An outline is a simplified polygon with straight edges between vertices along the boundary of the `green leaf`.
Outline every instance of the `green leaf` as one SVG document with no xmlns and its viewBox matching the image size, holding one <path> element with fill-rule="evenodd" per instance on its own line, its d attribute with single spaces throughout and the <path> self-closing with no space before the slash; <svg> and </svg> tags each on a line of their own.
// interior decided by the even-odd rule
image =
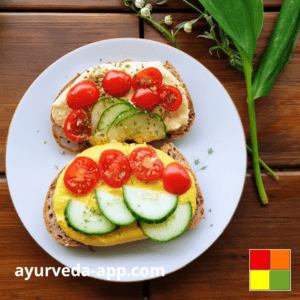
<svg viewBox="0 0 300 300">
<path fill-rule="evenodd" d="M 184 26 L 187 22 L 191 22 L 189 23 L 194 24 L 195 23 L 200 19 L 199 18 L 189 21 L 185 21 L 179 24 L 175 27 L 177 29 L 181 27 L 185 27 Z"/>
<path fill-rule="evenodd" d="M 300 0 L 285 0 L 281 8 L 276 24 L 272 33 L 255 77 L 253 84 L 254 99 L 262 97 L 266 95 L 271 91 L 277 77 L 282 70 L 289 62 L 296 47 L 298 41 L 300 30 Z"/>
<path fill-rule="evenodd" d="M 256 45 L 257 39 L 261 31 L 263 22 L 263 7 L 262 0 L 198 0 L 216 21 L 225 32 L 230 36 L 241 55 L 243 55 L 248 61 L 252 61 Z"/>
<path fill-rule="evenodd" d="M 165 5 L 163 4 L 167 3 L 168 0 L 164 0 L 160 2 L 155 3 L 157 4 L 155 5 Z"/>
</svg>

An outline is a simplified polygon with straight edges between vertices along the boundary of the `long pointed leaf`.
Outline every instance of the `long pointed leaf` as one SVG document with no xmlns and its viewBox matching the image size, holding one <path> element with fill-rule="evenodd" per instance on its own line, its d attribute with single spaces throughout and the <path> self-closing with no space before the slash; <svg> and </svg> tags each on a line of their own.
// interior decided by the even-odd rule
<svg viewBox="0 0 300 300">
<path fill-rule="evenodd" d="M 263 7 L 262 0 L 198 0 L 216 21 L 220 26 L 231 38 L 243 56 L 247 58 L 248 61 L 252 61 L 256 46 L 256 42 L 262 28 L 263 20 Z"/>
<path fill-rule="evenodd" d="M 300 0 L 285 0 L 280 11 L 276 24 L 270 38 L 257 72 L 254 79 L 253 85 L 254 99 L 262 97 L 266 95 L 271 91 L 277 77 L 282 70 L 289 62 L 296 47 L 298 41 L 300 30 Z"/>
</svg>

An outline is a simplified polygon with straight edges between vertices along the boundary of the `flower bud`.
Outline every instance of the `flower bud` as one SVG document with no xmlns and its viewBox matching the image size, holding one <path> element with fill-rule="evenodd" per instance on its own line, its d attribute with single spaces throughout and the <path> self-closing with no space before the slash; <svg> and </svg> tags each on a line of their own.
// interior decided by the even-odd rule
<svg viewBox="0 0 300 300">
<path fill-rule="evenodd" d="M 145 7 L 149 9 L 151 11 L 153 8 L 151 4 L 149 2 Z"/>
<path fill-rule="evenodd" d="M 165 15 L 165 20 L 164 21 L 166 25 L 171 25 L 172 23 L 172 19 L 171 15 L 167 15 L 166 17 Z"/>
<path fill-rule="evenodd" d="M 143 8 L 145 4 L 146 0 L 135 0 L 135 6 L 138 8 Z"/>
<path fill-rule="evenodd" d="M 192 24 L 190 22 L 186 22 L 188 23 L 185 23 L 184 27 L 184 31 L 188 33 L 192 32 Z"/>
<path fill-rule="evenodd" d="M 150 15 L 150 10 L 146 7 L 145 7 L 140 10 L 142 11 L 140 11 L 142 16 L 145 17 L 149 17 Z"/>
</svg>

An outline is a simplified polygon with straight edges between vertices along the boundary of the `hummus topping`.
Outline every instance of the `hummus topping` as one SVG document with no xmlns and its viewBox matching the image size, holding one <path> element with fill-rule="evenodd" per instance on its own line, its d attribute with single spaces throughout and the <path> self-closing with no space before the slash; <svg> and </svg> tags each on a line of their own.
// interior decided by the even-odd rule
<svg viewBox="0 0 300 300">
<path fill-rule="evenodd" d="M 102 81 L 106 72 L 112 70 L 117 70 L 124 71 L 133 77 L 136 74 L 143 69 L 151 67 L 155 67 L 162 73 L 163 79 L 162 85 L 172 85 L 178 88 L 182 95 L 182 103 L 179 109 L 174 112 L 169 112 L 159 105 L 154 108 L 153 112 L 159 114 L 162 118 L 166 126 L 167 132 L 179 129 L 183 125 L 187 125 L 189 117 L 188 102 L 187 96 L 183 84 L 180 83 L 170 71 L 165 68 L 161 62 L 156 61 L 154 62 L 123 62 L 102 64 L 83 72 L 70 87 L 65 89 L 52 105 L 52 116 L 56 124 L 62 127 L 64 127 L 65 120 L 72 110 L 68 105 L 66 99 L 67 94 L 70 88 L 79 82 L 85 80 L 90 80 L 94 82 L 100 90 L 100 98 L 108 96 L 102 86 Z M 132 87 L 128 94 L 121 98 L 131 103 L 131 99 L 134 92 Z"/>
</svg>

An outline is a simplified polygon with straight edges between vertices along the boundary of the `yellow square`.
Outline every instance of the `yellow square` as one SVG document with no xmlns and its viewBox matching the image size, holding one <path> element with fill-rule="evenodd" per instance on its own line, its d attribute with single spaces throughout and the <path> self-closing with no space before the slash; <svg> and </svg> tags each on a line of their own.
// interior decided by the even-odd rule
<svg viewBox="0 0 300 300">
<path fill-rule="evenodd" d="M 250 290 L 269 290 L 270 288 L 270 275 L 269 270 L 250 270 Z"/>
</svg>

